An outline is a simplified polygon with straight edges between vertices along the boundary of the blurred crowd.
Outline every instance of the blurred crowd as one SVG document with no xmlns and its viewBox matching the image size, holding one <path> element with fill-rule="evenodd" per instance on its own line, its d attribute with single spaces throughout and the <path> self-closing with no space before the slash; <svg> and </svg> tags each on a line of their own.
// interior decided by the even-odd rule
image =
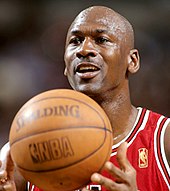
<svg viewBox="0 0 170 191">
<path fill-rule="evenodd" d="M 169 73 L 170 69 L 170 24 L 169 20 L 170 14 L 170 0 L 143 0 L 139 1 L 131 0 L 94 1 L 84 1 L 74 0 L 70 1 L 62 0 L 9 0 L 0 0 L 0 147 L 7 141 L 11 123 L 16 113 L 27 100 L 39 93 L 50 89 L 59 88 L 71 88 L 63 74 L 64 66 L 63 56 L 64 50 L 65 36 L 70 23 L 77 14 L 83 9 L 92 5 L 105 5 L 111 7 L 125 16 L 133 25 L 135 32 L 136 42 L 135 47 L 139 49 L 141 60 L 141 68 L 138 73 L 130 78 L 132 102 L 137 106 L 143 106 L 165 115 L 170 116 L 170 77 Z"/>
</svg>

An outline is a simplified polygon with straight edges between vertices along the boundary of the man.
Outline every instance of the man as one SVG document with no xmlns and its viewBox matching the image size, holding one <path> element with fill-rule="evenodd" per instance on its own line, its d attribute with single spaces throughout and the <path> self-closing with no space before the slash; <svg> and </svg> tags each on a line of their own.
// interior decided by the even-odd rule
<svg viewBox="0 0 170 191">
<path fill-rule="evenodd" d="M 129 75 L 137 72 L 139 68 L 139 56 L 138 52 L 134 47 L 134 36 L 132 27 L 126 19 L 114 11 L 109 8 L 101 6 L 95 6 L 83 10 L 75 19 L 69 28 L 66 40 L 65 53 L 65 63 L 66 65 L 64 74 L 66 75 L 73 89 L 85 93 L 99 103 L 109 117 L 113 130 L 113 140 L 114 144 L 112 148 L 112 152 L 110 162 L 106 162 L 105 169 L 102 174 L 94 173 L 91 178 L 92 183 L 83 190 L 94 189 L 116 191 L 134 191 L 138 190 L 143 191 L 147 190 L 162 191 L 168 191 L 170 188 L 170 171 L 169 167 L 170 151 L 169 143 L 170 129 L 170 119 L 143 108 L 137 108 L 133 106 L 130 99 L 129 86 Z M 1 185 L 0 190 L 15 190 L 15 183 L 12 170 L 13 164 L 10 158 L 8 145 L 6 145 L 3 152 L 7 155 L 2 162 L 1 173 Z M 29 183 L 34 191 L 39 191 L 39 189 Z"/>
</svg>

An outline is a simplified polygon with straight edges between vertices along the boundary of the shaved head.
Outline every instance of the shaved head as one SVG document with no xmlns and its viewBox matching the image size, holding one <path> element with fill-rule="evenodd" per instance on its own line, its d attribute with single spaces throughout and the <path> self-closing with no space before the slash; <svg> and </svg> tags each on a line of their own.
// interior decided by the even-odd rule
<svg viewBox="0 0 170 191">
<path fill-rule="evenodd" d="M 108 90 L 117 89 L 124 87 L 128 84 L 128 77 L 129 73 L 135 73 L 138 69 L 139 64 L 139 60 L 138 51 L 134 47 L 134 36 L 133 29 L 129 21 L 122 16 L 118 13 L 111 9 L 107 7 L 101 6 L 94 6 L 86 9 L 80 12 L 71 25 L 68 31 L 67 35 L 64 58 L 66 66 L 65 69 L 65 74 L 68 78 L 71 85 L 74 89 L 84 92 L 90 96 L 95 95 L 100 95 L 100 93 L 108 91 Z"/>
<path fill-rule="evenodd" d="M 97 22 L 99 24 L 106 26 L 108 30 L 117 34 L 117 38 L 118 38 L 128 46 L 126 47 L 130 49 L 134 48 L 134 34 L 133 29 L 131 25 L 128 20 L 118 13 L 110 8 L 103 6 L 94 6 L 86 9 L 81 12 L 80 12 L 71 25 L 68 32 L 71 32 L 72 29 L 76 30 L 76 26 L 78 27 L 88 21 L 89 24 Z"/>
</svg>

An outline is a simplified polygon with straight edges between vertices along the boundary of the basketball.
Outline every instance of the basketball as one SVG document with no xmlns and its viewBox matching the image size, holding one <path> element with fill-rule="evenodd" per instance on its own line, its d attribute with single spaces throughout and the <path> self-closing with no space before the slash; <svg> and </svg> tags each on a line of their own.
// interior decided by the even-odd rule
<svg viewBox="0 0 170 191">
<path fill-rule="evenodd" d="M 9 135 L 9 139 L 11 150 L 11 156 L 18 170 L 25 179 L 45 191 L 72 191 L 83 187 L 89 183 L 92 173 L 101 171 L 106 161 L 110 158 L 112 143 L 112 129 L 108 118 L 104 111 L 93 99 L 82 93 L 68 89 L 54 89 L 38 94 L 26 102 L 17 113 L 12 122 Z"/>
</svg>

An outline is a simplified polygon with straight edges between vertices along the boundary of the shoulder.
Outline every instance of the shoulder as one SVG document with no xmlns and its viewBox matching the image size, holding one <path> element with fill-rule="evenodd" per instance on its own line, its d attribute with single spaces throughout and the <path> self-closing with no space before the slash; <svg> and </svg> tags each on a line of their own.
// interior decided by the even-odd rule
<svg viewBox="0 0 170 191">
<path fill-rule="evenodd" d="M 163 132 L 161 131 L 165 131 L 165 130 L 170 123 L 170 118 L 167 117 L 162 114 L 156 112 L 145 108 L 141 108 L 145 111 L 146 111 L 145 117 L 147 122 L 146 123 L 146 127 L 148 127 L 151 131 L 151 127 L 153 131 L 160 131 L 157 133 Z"/>
<path fill-rule="evenodd" d="M 170 142 L 170 118 L 156 112 L 143 108 L 142 109 L 143 113 L 145 110 L 145 114 L 144 115 L 146 119 L 145 130 L 147 133 L 146 137 L 147 139 L 150 134 L 153 137 L 154 141 L 155 152 L 160 153 L 160 156 L 165 155 L 164 159 L 165 157 L 170 165 L 170 146 L 169 148 Z M 143 121 L 145 121 L 144 119 Z"/>
</svg>

